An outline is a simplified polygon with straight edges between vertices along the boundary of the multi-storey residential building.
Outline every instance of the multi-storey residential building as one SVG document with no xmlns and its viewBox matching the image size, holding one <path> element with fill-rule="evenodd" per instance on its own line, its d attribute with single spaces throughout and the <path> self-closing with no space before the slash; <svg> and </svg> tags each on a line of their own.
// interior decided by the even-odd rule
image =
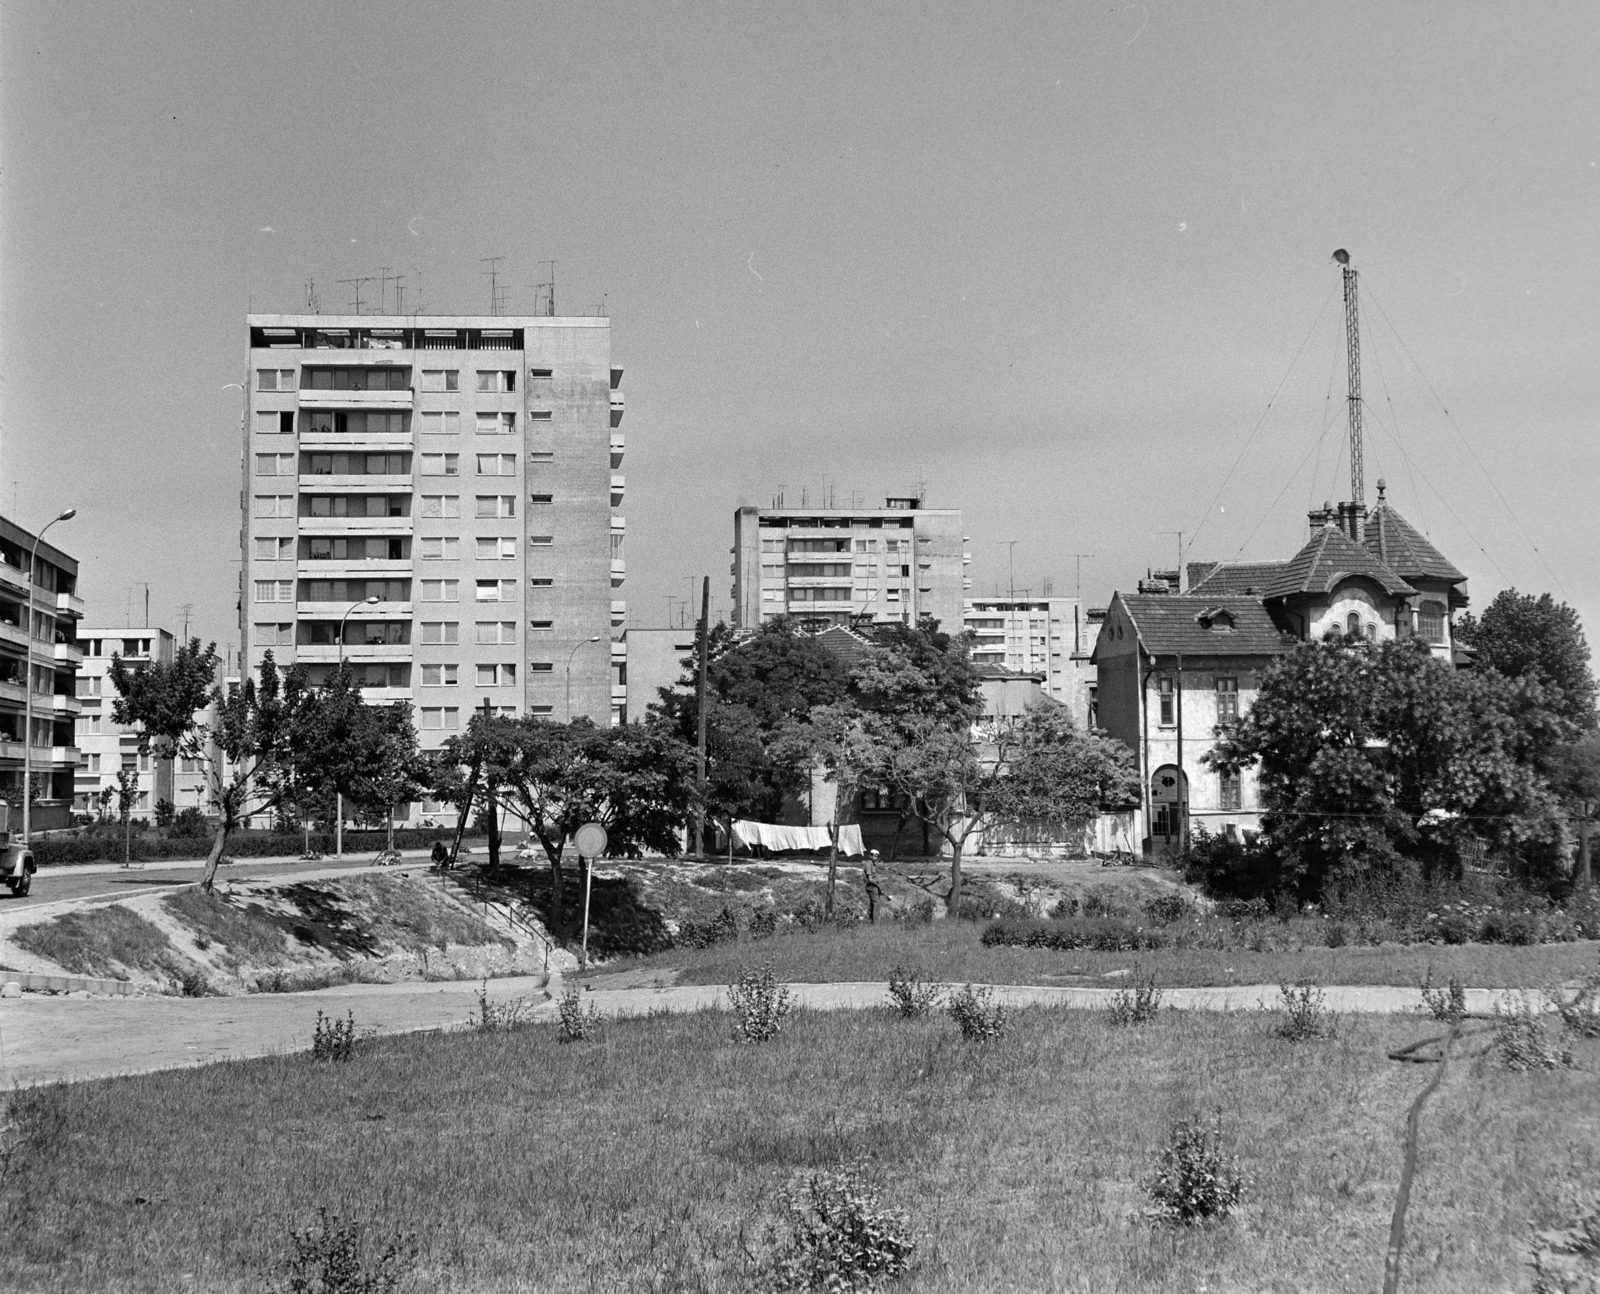
<svg viewBox="0 0 1600 1294">
<path fill-rule="evenodd" d="M 1043 675 L 1043 694 L 1069 707 L 1075 723 L 1082 727 L 1092 726 L 1096 673 L 1091 659 L 1095 636 L 1103 611 L 1090 612 L 1078 598 L 1038 597 L 968 598 L 964 604 L 963 626 L 972 636 L 971 658 L 981 667 L 1001 667 L 1014 673 Z"/>
<path fill-rule="evenodd" d="M 25 762 L 23 741 L 28 741 L 34 786 L 31 827 L 35 831 L 68 826 L 73 796 L 73 783 L 79 756 L 75 743 L 75 725 L 82 706 L 77 698 L 75 677 L 82 660 L 75 629 L 85 607 L 76 594 L 78 563 L 64 552 L 4 518 L 0 518 L 0 796 L 16 807 L 22 804 Z M 24 733 L 31 692 L 32 732 Z M 37 544 L 31 572 L 28 564 Z"/>
<path fill-rule="evenodd" d="M 817 625 L 883 622 L 915 623 L 931 615 L 949 632 L 959 632 L 968 562 L 959 510 L 926 509 L 919 498 L 888 498 L 883 509 L 802 509 L 740 507 L 734 516 L 733 585 L 734 625 L 754 629 L 767 620 L 786 615 Z"/>
<path fill-rule="evenodd" d="M 487 703 L 496 713 L 616 721 L 626 705 L 613 639 L 623 622 L 624 537 L 620 370 L 611 361 L 609 319 L 595 317 L 251 315 L 240 616 L 248 672 L 271 650 L 279 661 L 301 660 L 316 683 L 346 659 L 372 702 L 412 701 L 424 748 L 437 747 Z"/>
<path fill-rule="evenodd" d="M 114 655 L 134 665 L 171 661 L 175 652 L 175 637 L 168 631 L 160 628 L 88 627 L 79 629 L 83 663 L 77 678 L 77 695 L 83 711 L 78 721 L 80 759 L 75 783 L 74 810 L 87 813 L 100 811 L 99 796 L 105 789 L 117 790 L 119 773 L 125 770 L 136 775 L 138 790 L 132 812 L 149 815 L 160 801 L 179 802 L 175 792 L 173 760 L 139 754 L 136 730 L 114 723 L 111 716 L 116 690 L 109 676 Z M 113 798 L 106 809 L 114 815 L 117 805 Z"/>
</svg>

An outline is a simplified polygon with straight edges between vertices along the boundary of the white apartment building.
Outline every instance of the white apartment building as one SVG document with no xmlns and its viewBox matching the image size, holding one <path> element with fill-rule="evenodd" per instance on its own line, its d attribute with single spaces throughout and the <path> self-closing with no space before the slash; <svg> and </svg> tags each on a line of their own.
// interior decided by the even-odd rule
<svg viewBox="0 0 1600 1294">
<path fill-rule="evenodd" d="M 84 659 L 77 676 L 77 695 L 82 708 L 77 728 L 80 757 L 75 779 L 74 812 L 98 814 L 101 791 L 117 791 L 119 772 L 126 770 L 137 775 L 138 794 L 131 812 L 148 816 L 162 799 L 176 804 L 173 760 L 138 754 L 138 735 L 133 728 L 114 724 L 111 715 L 117 692 L 109 676 L 113 656 L 119 656 L 132 665 L 171 661 L 175 652 L 175 636 L 161 628 L 80 627 L 78 640 Z M 108 815 L 117 816 L 118 808 L 114 797 L 105 808 Z M 192 795 L 186 804 L 196 803 Z"/>
<path fill-rule="evenodd" d="M 1089 611 L 1078 598 L 1024 597 L 969 598 L 964 603 L 963 626 L 972 636 L 971 657 L 979 666 L 1000 666 L 1017 673 L 1041 675 L 1044 694 L 1068 707 L 1079 727 L 1093 726 L 1096 676 L 1090 659 L 1103 610 Z"/>
</svg>

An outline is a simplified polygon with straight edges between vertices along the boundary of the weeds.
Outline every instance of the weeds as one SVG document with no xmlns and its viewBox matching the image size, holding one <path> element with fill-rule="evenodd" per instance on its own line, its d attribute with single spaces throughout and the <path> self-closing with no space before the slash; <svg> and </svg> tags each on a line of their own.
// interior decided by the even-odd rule
<svg viewBox="0 0 1600 1294">
<path fill-rule="evenodd" d="M 477 1033 L 493 1033 L 510 1032 L 525 1023 L 523 1016 L 530 1006 L 525 998 L 519 997 L 501 1002 L 493 1002 L 488 998 L 485 980 L 476 996 L 478 1011 L 470 1020 L 471 1026 Z"/>
<path fill-rule="evenodd" d="M 1333 1037 L 1336 1031 L 1333 1014 L 1326 1008 L 1323 990 L 1312 982 L 1303 980 L 1293 987 L 1286 984 L 1280 986 L 1282 1017 L 1274 1028 L 1275 1035 L 1293 1043 Z"/>
<path fill-rule="evenodd" d="M 753 1043 L 765 1042 L 777 1037 L 792 1006 L 790 989 L 778 982 L 770 960 L 757 970 L 747 970 L 733 983 L 728 986 L 729 1001 L 737 1021 L 735 1036 L 737 1040 Z"/>
<path fill-rule="evenodd" d="M 774 937 L 777 931 L 777 911 L 771 907 L 763 907 L 753 910 L 748 920 L 747 929 L 752 940 Z"/>
<path fill-rule="evenodd" d="M 318 1210 L 318 1226 L 300 1231 L 289 1229 L 293 1254 L 285 1264 L 287 1272 L 286 1290 L 291 1294 L 392 1294 L 397 1290 L 416 1248 L 398 1231 L 373 1261 L 363 1260 L 360 1227 L 346 1223 L 323 1207 Z"/>
<path fill-rule="evenodd" d="M 730 908 L 724 905 L 718 914 L 708 922 L 682 921 L 675 940 L 676 946 L 697 949 L 710 948 L 722 943 L 736 941 L 740 932 L 737 918 Z"/>
<path fill-rule="evenodd" d="M 1134 1025 L 1147 1023 L 1157 1018 L 1161 1007 L 1163 994 L 1155 974 L 1143 975 L 1136 966 L 1133 982 L 1127 987 L 1118 990 L 1113 996 L 1107 1010 L 1107 1018 L 1113 1025 Z"/>
<path fill-rule="evenodd" d="M 925 1016 L 937 1007 L 942 992 L 938 984 L 924 983 L 921 970 L 917 967 L 905 968 L 897 963 L 890 971 L 888 982 L 888 991 L 893 1008 L 903 1017 L 914 1018 Z"/>
<path fill-rule="evenodd" d="M 582 992 L 576 985 L 567 987 L 558 1003 L 558 1042 L 570 1043 L 594 1040 L 600 1038 L 603 1028 L 603 1019 L 597 1007 L 592 1000 L 585 1007 Z"/>
<path fill-rule="evenodd" d="M 197 998 L 217 995 L 217 991 L 201 969 L 194 965 L 174 971 L 178 976 L 181 996 L 188 998 Z"/>
<path fill-rule="evenodd" d="M 1571 1036 L 1565 1030 L 1553 1038 L 1549 1036 L 1540 1013 L 1523 993 L 1512 1003 L 1496 1004 L 1495 1014 L 1499 1026 L 1495 1046 L 1501 1065 L 1514 1073 L 1565 1068 L 1572 1065 Z"/>
<path fill-rule="evenodd" d="M 1220 1108 L 1209 1126 L 1198 1117 L 1179 1120 L 1172 1125 L 1166 1147 L 1161 1152 L 1154 1172 L 1144 1185 L 1159 1217 L 1189 1225 L 1225 1219 L 1243 1198 L 1246 1183 L 1236 1158 L 1222 1154 Z"/>
<path fill-rule="evenodd" d="M 353 1056 L 357 1040 L 352 1011 L 348 1011 L 345 1020 L 326 1015 L 319 1009 L 314 1032 L 311 1054 L 314 1060 L 333 1062 L 348 1062 Z"/>
<path fill-rule="evenodd" d="M 1578 1294 L 1595 1289 L 1600 1273 L 1600 1194 L 1585 1200 L 1572 1201 L 1568 1207 L 1568 1225 L 1558 1228 L 1533 1232 L 1529 1263 L 1534 1273 L 1533 1294 Z"/>
<path fill-rule="evenodd" d="M 1556 986 L 1545 990 L 1545 994 L 1559 1015 L 1567 1032 L 1579 1038 L 1600 1038 L 1600 967 L 1583 972 L 1575 989 L 1569 990 Z"/>
<path fill-rule="evenodd" d="M 907 1272 L 917 1245 L 907 1216 L 885 1208 L 863 1162 L 856 1162 L 814 1172 L 781 1197 L 789 1230 L 785 1243 L 772 1262 L 774 1285 L 781 1290 L 821 1290 L 833 1294 L 853 1294 L 880 1289 L 885 1282 Z"/>
<path fill-rule="evenodd" d="M 1466 1016 L 1466 995 L 1464 982 L 1453 974 L 1445 987 L 1434 987 L 1432 980 L 1432 968 L 1431 963 L 1420 988 L 1423 1003 L 1435 1019 L 1445 1023 L 1454 1024 Z"/>
<path fill-rule="evenodd" d="M 946 1005 L 946 1011 L 959 1027 L 964 1040 L 978 1042 L 1000 1041 L 1010 1025 L 1010 1014 L 1003 1002 L 994 1002 L 992 988 L 975 989 L 970 982 L 958 993 L 951 996 Z"/>
</svg>

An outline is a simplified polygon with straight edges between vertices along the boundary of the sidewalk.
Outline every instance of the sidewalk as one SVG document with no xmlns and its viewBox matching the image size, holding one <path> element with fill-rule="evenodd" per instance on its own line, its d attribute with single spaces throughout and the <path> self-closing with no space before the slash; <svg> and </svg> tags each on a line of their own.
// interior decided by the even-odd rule
<svg viewBox="0 0 1600 1294">
<path fill-rule="evenodd" d="M 340 1015 L 352 1010 L 358 1029 L 387 1034 L 465 1026 L 477 1007 L 478 981 L 345 986 L 305 993 L 198 999 L 156 997 L 103 999 L 26 996 L 0 1001 L 0 1088 L 58 1080 L 84 1080 L 308 1049 L 318 1011 Z M 599 990 L 583 994 L 602 1014 L 612 1017 L 726 1008 L 726 990 L 719 985 Z M 1279 1002 L 1278 985 L 1167 989 L 1163 1001 L 1175 1009 L 1221 1011 L 1253 1010 Z M 1328 1008 L 1343 1013 L 1407 1014 L 1421 1011 L 1416 988 L 1330 987 L 1323 990 Z M 819 1010 L 879 1008 L 888 1003 L 886 983 L 792 984 L 796 1005 Z M 1085 1009 L 1105 1008 L 1117 989 L 994 986 L 994 997 L 1011 1005 Z M 547 992 L 537 976 L 488 981 L 490 1001 L 529 1000 L 536 1019 L 553 1017 L 560 981 L 552 981 Z M 1515 991 L 1474 989 L 1467 992 L 1469 1011 L 1487 1012 Z"/>
</svg>

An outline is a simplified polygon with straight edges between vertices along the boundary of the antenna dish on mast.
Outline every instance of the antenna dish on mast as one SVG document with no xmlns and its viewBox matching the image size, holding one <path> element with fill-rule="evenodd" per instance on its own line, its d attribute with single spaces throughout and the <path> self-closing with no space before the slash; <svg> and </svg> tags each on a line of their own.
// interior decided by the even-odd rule
<svg viewBox="0 0 1600 1294">
<path fill-rule="evenodd" d="M 1347 250 L 1340 248 L 1333 251 L 1333 260 L 1342 265 L 1348 265 L 1350 261 L 1350 256 Z"/>
</svg>

